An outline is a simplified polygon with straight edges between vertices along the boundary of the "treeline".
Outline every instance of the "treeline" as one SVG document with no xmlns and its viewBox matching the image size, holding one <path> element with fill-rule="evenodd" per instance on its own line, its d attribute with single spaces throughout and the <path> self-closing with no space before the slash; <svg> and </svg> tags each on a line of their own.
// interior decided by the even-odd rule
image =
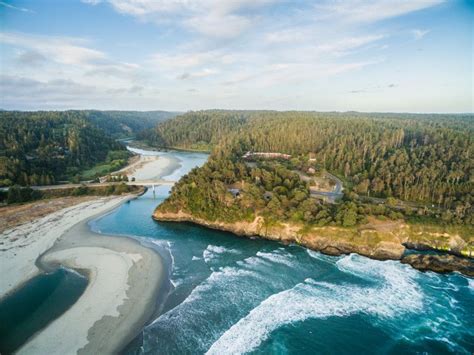
<svg viewBox="0 0 474 355">
<path fill-rule="evenodd" d="M 138 192 L 142 187 L 134 185 L 128 185 L 124 183 L 104 186 L 88 186 L 82 185 L 78 187 L 71 188 L 44 190 L 36 190 L 29 187 L 13 186 L 6 191 L 0 191 L 0 203 L 12 204 L 15 203 L 23 203 L 43 199 L 73 196 L 84 196 L 88 195 L 99 196 L 120 195 L 125 193 Z"/>
<path fill-rule="evenodd" d="M 230 145 L 242 152 L 249 150 L 287 153 L 300 158 L 311 155 L 315 168 L 332 172 L 345 180 L 347 188 L 352 189 L 359 194 L 377 197 L 394 197 L 399 199 L 434 204 L 443 208 L 450 208 L 463 214 L 473 206 L 474 176 L 474 120 L 473 115 L 425 115 L 403 114 L 329 113 L 305 112 L 242 111 L 203 111 L 190 112 L 158 125 L 149 140 L 153 145 L 188 148 L 194 145 L 212 147 Z"/>
<path fill-rule="evenodd" d="M 136 136 L 142 132 L 153 128 L 159 123 L 174 117 L 178 114 L 177 113 L 164 111 L 109 111 L 87 110 L 82 110 L 80 111 L 67 111 L 83 117 L 101 129 L 107 134 L 116 139 L 132 137 Z"/>
<path fill-rule="evenodd" d="M 64 180 L 79 181 L 81 172 L 94 166 L 99 163 L 105 164 L 100 173 L 112 171 L 115 167 L 120 167 L 126 162 L 128 154 L 124 146 L 118 143 L 116 139 L 136 136 L 140 131 L 154 127 L 157 123 L 174 116 L 176 114 L 162 111 L 139 112 L 129 111 L 97 111 L 91 110 L 73 111 L 42 111 L 34 112 L 0 111 L 0 186 L 9 186 L 14 184 L 25 185 L 48 185 Z M 96 175 L 92 172 L 85 175 Z"/>
<path fill-rule="evenodd" d="M 178 116 L 173 119 L 158 125 L 155 130 L 142 132 L 140 138 L 146 141 L 153 146 L 166 148 L 199 149 L 206 151 L 210 151 L 222 138 L 234 133 L 247 124 L 251 115 L 251 111 L 234 111 L 211 110 L 205 111 L 191 112 Z"/>
<path fill-rule="evenodd" d="M 7 185 L 17 184 L 24 185 L 48 185 L 76 174 L 83 169 L 105 160 L 109 151 L 126 149 L 118 143 L 88 121 L 72 112 L 37 112 L 33 113 L 15 112 L 0 112 L 0 185 Z"/>
</svg>

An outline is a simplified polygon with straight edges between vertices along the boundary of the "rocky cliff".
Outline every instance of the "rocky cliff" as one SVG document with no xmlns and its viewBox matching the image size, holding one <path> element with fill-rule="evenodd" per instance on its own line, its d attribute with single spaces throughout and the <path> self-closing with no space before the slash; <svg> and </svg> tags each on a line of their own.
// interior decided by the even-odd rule
<svg viewBox="0 0 474 355">
<path fill-rule="evenodd" d="M 384 260 L 391 259 L 398 260 L 402 259 L 406 247 L 417 249 L 431 249 L 446 250 L 450 245 L 453 251 L 465 250 L 463 254 L 471 252 L 465 241 L 457 235 L 450 235 L 446 233 L 437 233 L 421 230 L 419 226 L 415 227 L 406 224 L 401 221 L 379 221 L 374 218 L 369 218 L 369 223 L 357 228 L 347 228 L 331 226 L 306 228 L 302 225 L 290 223 L 280 223 L 268 225 L 262 217 L 258 216 L 252 222 L 242 221 L 231 223 L 220 221 L 208 221 L 197 217 L 183 211 L 175 213 L 162 211 L 158 208 L 153 214 L 153 218 L 158 221 L 190 222 L 214 229 L 231 232 L 239 236 L 252 237 L 256 236 L 285 243 L 296 243 L 316 251 L 331 255 L 338 255 L 355 253 L 375 259 Z M 404 262 L 410 264 L 421 270 L 427 270 L 440 271 L 437 258 L 424 258 L 423 267 L 420 266 L 420 258 L 413 257 L 404 258 Z M 463 262 L 451 263 L 453 267 L 447 266 L 452 258 L 447 258 L 443 270 L 466 272 L 473 263 L 471 258 L 463 258 Z"/>
</svg>

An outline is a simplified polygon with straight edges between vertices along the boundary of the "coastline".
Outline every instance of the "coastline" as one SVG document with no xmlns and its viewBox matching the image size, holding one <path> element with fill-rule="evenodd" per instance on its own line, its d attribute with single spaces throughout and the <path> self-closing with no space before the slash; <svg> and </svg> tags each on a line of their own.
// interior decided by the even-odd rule
<svg viewBox="0 0 474 355">
<path fill-rule="evenodd" d="M 231 223 L 216 221 L 211 222 L 181 211 L 175 213 L 169 212 L 160 212 L 157 207 L 152 216 L 153 219 L 160 222 L 184 222 L 199 225 L 207 228 L 229 232 L 239 236 L 252 238 L 256 237 L 281 242 L 285 244 L 295 243 L 312 250 L 318 251 L 327 255 L 337 256 L 355 253 L 376 260 L 396 260 L 409 265 L 421 271 L 432 271 L 440 273 L 459 272 L 467 276 L 474 277 L 474 262 L 472 258 L 461 256 L 438 254 L 427 257 L 420 254 L 405 255 L 406 248 L 406 242 L 409 237 L 409 226 L 405 224 L 394 222 L 390 230 L 384 230 L 385 227 L 378 230 L 372 224 L 365 229 L 349 230 L 336 227 L 320 227 L 310 232 L 301 233 L 301 229 L 297 226 L 286 223 L 270 226 L 265 226 L 260 216 L 251 222 L 242 221 Z"/>
<path fill-rule="evenodd" d="M 257 217 L 251 222 L 241 221 L 233 223 L 229 223 L 217 221 L 211 222 L 205 220 L 180 211 L 176 213 L 163 212 L 155 210 L 152 218 L 157 221 L 162 222 L 187 222 L 206 227 L 212 229 L 230 232 L 238 236 L 247 237 L 256 237 L 281 242 L 286 244 L 295 243 L 313 250 L 318 251 L 324 254 L 336 256 L 355 253 L 377 260 L 399 260 L 405 251 L 405 247 L 400 242 L 398 236 L 391 236 L 390 240 L 383 241 L 371 244 L 365 243 L 361 240 L 355 240 L 347 236 L 348 232 L 338 227 L 324 227 L 318 228 L 318 232 L 304 237 L 300 232 L 300 227 L 286 223 L 282 223 L 279 225 L 265 226 L 262 217 Z M 369 239 L 365 236 L 364 240 Z"/>
<path fill-rule="evenodd" d="M 2 252 L 2 270 L 5 266 L 6 277 L 2 279 L 0 290 L 0 299 L 12 293 L 39 273 L 61 266 L 80 272 L 88 277 L 88 284 L 84 292 L 74 305 L 27 341 L 17 352 L 26 354 L 35 353 L 113 353 L 121 350 L 137 336 L 155 309 L 156 298 L 164 280 L 162 258 L 153 250 L 145 247 L 132 238 L 107 236 L 95 233 L 90 230 L 88 222 L 113 210 L 123 203 L 137 196 L 128 196 L 98 199 L 61 210 L 35 221 L 6 232 L 13 244 L 26 237 L 20 245 L 10 245 L 10 249 Z M 74 332 L 69 328 L 74 323 Z"/>
</svg>

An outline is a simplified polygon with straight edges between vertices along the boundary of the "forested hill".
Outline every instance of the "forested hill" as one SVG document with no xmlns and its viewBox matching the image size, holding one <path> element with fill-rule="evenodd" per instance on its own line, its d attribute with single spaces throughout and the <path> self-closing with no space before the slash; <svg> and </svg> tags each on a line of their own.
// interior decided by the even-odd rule
<svg viewBox="0 0 474 355">
<path fill-rule="evenodd" d="M 167 120 L 176 116 L 179 113 L 163 111 L 107 111 L 88 110 L 84 111 L 67 111 L 79 115 L 83 115 L 85 119 L 90 121 L 110 135 L 115 138 L 124 138 L 132 136 L 135 136 L 142 131 L 150 129 L 154 127 L 159 123 Z"/>
<path fill-rule="evenodd" d="M 348 187 L 360 194 L 383 197 L 392 196 L 403 200 L 428 202 L 442 206 L 466 209 L 472 204 L 472 192 L 474 188 L 474 115 L 439 115 L 340 113 L 249 111 L 201 111 L 188 113 L 160 124 L 149 138 L 150 143 L 159 146 L 210 149 L 220 143 L 220 150 L 230 145 L 237 151 L 244 152 L 248 150 L 259 151 L 280 152 L 300 156 L 314 153 L 314 164 L 345 179 Z"/>
<path fill-rule="evenodd" d="M 26 185 L 42 185 L 54 183 L 61 180 L 68 180 L 82 171 L 104 161 L 113 162 L 125 162 L 128 155 L 123 145 L 116 142 L 116 138 L 122 138 L 136 135 L 140 131 L 154 126 L 159 122 L 175 114 L 160 111 L 154 112 L 106 111 L 42 111 L 34 112 L 0 111 L 0 186 L 15 184 Z"/>
</svg>

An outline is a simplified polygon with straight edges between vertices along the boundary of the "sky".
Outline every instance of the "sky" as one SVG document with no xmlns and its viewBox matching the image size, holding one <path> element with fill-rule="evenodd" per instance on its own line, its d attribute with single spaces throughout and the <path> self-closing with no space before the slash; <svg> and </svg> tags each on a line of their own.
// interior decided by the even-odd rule
<svg viewBox="0 0 474 355">
<path fill-rule="evenodd" d="M 69 0 L 0 0 L 0 108 L 23 110 L 99 109 L 184 111 L 206 109 L 262 109 L 285 110 L 408 112 L 474 112 L 473 75 L 474 0 L 319 0 Z"/>
</svg>

